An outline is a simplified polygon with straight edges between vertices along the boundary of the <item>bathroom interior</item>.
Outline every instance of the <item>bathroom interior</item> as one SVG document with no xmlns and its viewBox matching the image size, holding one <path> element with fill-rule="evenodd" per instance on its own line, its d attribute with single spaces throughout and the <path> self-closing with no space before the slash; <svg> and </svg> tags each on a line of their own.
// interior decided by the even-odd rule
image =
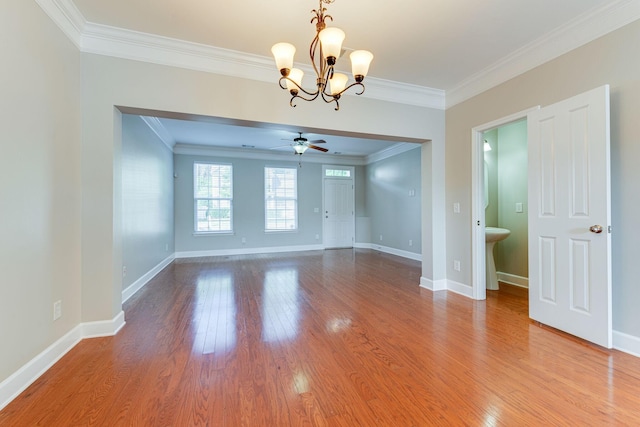
<svg viewBox="0 0 640 427">
<path fill-rule="evenodd" d="M 486 288 L 489 293 L 499 291 L 499 282 L 528 289 L 528 228 L 527 205 L 528 178 L 527 169 L 527 123 L 524 119 L 484 132 L 485 205 L 486 243 L 487 277 Z"/>
</svg>

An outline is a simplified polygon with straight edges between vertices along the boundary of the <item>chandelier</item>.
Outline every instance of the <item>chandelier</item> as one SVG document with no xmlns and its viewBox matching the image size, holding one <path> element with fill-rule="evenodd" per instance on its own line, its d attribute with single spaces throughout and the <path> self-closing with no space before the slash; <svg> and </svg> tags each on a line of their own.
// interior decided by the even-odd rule
<svg viewBox="0 0 640 427">
<path fill-rule="evenodd" d="M 326 26 L 326 20 L 334 21 L 331 15 L 325 15 L 326 9 L 323 4 L 331 4 L 336 0 L 319 0 L 319 9 L 310 11 L 316 15 L 311 19 L 311 23 L 315 22 L 316 34 L 310 46 L 309 52 L 311 63 L 316 75 L 316 89 L 312 91 L 306 90 L 302 86 L 303 71 L 297 68 L 293 68 L 294 56 L 296 49 L 291 43 L 276 43 L 271 50 L 275 59 L 276 65 L 280 72 L 279 86 L 283 89 L 288 90 L 291 95 L 290 105 L 295 108 L 294 100 L 298 98 L 307 101 L 312 101 L 320 97 L 327 103 L 336 102 L 335 111 L 339 110 L 339 99 L 344 92 L 355 86 L 359 86 L 356 95 L 361 95 L 365 89 L 363 81 L 368 72 L 369 66 L 374 54 L 365 50 L 354 50 L 350 55 L 353 76 L 355 81 L 347 86 L 348 76 L 341 73 L 334 72 L 334 66 L 342 51 L 342 43 L 346 34 L 338 28 Z"/>
</svg>

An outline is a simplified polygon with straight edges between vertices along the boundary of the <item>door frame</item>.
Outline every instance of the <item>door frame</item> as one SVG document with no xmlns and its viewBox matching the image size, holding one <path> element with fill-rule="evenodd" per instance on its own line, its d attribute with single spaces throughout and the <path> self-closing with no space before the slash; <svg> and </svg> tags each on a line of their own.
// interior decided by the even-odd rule
<svg viewBox="0 0 640 427">
<path fill-rule="evenodd" d="M 486 282 L 485 229 L 484 184 L 484 133 L 493 129 L 524 119 L 526 120 L 529 113 L 540 109 L 540 105 L 533 107 L 472 128 L 471 135 L 472 173 L 471 209 L 472 251 L 471 263 L 472 271 L 471 281 L 472 289 L 472 298 L 476 300 L 486 300 Z"/>
<path fill-rule="evenodd" d="M 325 183 L 327 179 L 342 179 L 351 181 L 353 187 L 352 196 L 353 194 L 352 202 L 354 211 L 352 217 L 352 242 L 351 247 L 355 247 L 355 237 L 356 233 L 355 222 L 355 188 L 356 184 L 355 175 L 355 166 L 323 164 L 322 167 L 322 235 L 322 246 L 326 249 L 327 247 L 325 239 L 326 226 L 325 217 L 325 212 L 326 208 L 325 203 Z M 333 177 L 326 177 L 326 169 L 336 169 L 349 170 L 351 175 L 349 178 Z"/>
</svg>

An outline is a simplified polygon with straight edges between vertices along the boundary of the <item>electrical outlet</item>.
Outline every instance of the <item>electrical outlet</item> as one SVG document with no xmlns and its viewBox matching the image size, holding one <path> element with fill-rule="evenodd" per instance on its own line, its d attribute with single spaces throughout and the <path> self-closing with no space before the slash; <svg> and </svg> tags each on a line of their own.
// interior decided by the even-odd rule
<svg viewBox="0 0 640 427">
<path fill-rule="evenodd" d="M 409 243 L 408 243 L 410 247 L 413 245 L 413 241 L 411 240 L 409 240 Z"/>
<path fill-rule="evenodd" d="M 169 249 L 169 245 L 167 242 L 165 245 L 165 251 L 168 251 Z"/>
<path fill-rule="evenodd" d="M 382 234 L 380 234 L 379 239 L 381 242 L 383 239 L 383 238 Z"/>
<path fill-rule="evenodd" d="M 122 268 L 122 276 L 125 277 L 126 277 L 127 272 L 127 268 L 128 267 L 124 266 Z"/>
<path fill-rule="evenodd" d="M 453 205 L 453 212 L 457 214 L 461 213 L 460 212 L 460 204 L 459 202 L 455 202 Z"/>
<path fill-rule="evenodd" d="M 61 304 L 62 304 L 61 300 L 60 300 L 53 302 L 53 319 L 54 321 L 58 319 L 62 316 L 62 308 Z"/>
<path fill-rule="evenodd" d="M 459 260 L 454 260 L 453 263 L 453 267 L 455 271 L 461 271 L 461 264 Z"/>
<path fill-rule="evenodd" d="M 246 244 L 246 238 L 244 237 L 242 237 L 241 242 L 242 244 Z"/>
<path fill-rule="evenodd" d="M 319 234 L 316 234 L 315 237 L 316 240 L 319 240 L 320 237 Z"/>
</svg>

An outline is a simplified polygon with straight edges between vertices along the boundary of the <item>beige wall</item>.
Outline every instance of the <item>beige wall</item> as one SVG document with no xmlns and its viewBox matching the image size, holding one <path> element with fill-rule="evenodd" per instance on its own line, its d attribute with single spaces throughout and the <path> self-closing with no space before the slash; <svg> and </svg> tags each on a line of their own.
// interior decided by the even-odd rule
<svg viewBox="0 0 640 427">
<path fill-rule="evenodd" d="M 0 157 L 0 313 L 0 382 L 60 338 L 80 322 L 80 110 L 80 53 L 33 1 L 3 0 L 0 4 L 0 51 L 2 55 L 2 68 L 0 80 L 0 114 L 2 125 L 2 153 Z M 52 307 L 55 300 L 62 300 L 62 317 L 54 323 Z"/>
<path fill-rule="evenodd" d="M 605 84 L 611 84 L 611 141 L 613 256 L 613 287 L 614 329 L 640 338 L 640 312 L 636 309 L 640 301 L 640 288 L 637 284 L 640 271 L 637 261 L 640 230 L 637 226 L 640 210 L 637 187 L 640 180 L 640 169 L 636 166 L 640 155 L 640 57 L 637 52 L 640 38 L 640 20 L 631 24 L 462 103 L 448 109 L 446 113 L 446 181 L 447 207 L 457 201 L 463 208 L 461 214 L 455 215 L 447 212 L 447 278 L 466 284 L 471 284 L 471 169 L 470 136 L 472 128 L 538 105 L 547 105 Z M 451 267 L 453 258 L 462 261 L 462 272 L 456 272 Z"/>
</svg>

